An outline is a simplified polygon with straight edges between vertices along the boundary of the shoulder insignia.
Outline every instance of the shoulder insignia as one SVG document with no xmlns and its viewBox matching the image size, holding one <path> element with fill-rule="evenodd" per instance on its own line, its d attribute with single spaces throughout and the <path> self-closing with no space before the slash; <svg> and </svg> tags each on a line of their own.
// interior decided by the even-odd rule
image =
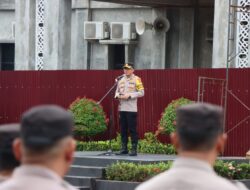
<svg viewBox="0 0 250 190">
<path fill-rule="evenodd" d="M 136 88 L 138 91 L 143 90 L 144 90 L 144 88 L 140 77 L 136 76 Z"/>
</svg>

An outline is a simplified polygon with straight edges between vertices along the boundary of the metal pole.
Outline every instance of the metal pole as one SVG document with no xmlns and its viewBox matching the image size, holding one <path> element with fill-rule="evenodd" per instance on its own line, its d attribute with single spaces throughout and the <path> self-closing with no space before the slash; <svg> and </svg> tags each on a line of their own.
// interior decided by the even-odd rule
<svg viewBox="0 0 250 190">
<path fill-rule="evenodd" d="M 232 0 L 229 0 L 228 11 L 228 33 L 227 50 L 227 56 L 226 73 L 226 78 L 225 95 L 224 109 L 224 113 L 223 128 L 225 132 L 226 125 L 226 121 L 227 105 L 227 101 L 228 91 L 229 75 L 229 55 L 230 49 L 229 45 L 230 35 L 230 12 Z"/>
</svg>

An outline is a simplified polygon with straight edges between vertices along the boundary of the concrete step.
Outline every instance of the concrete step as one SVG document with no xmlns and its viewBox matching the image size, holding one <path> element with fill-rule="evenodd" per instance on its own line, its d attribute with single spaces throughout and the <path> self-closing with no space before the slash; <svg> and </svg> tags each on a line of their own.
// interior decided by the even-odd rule
<svg viewBox="0 0 250 190">
<path fill-rule="evenodd" d="M 107 167 L 107 166 L 117 162 L 117 161 L 122 162 L 129 162 L 147 164 L 160 162 L 168 160 L 174 160 L 176 157 L 176 155 L 162 155 L 138 154 L 138 156 L 120 155 L 110 154 L 112 155 L 108 155 L 102 154 L 106 152 L 96 151 L 88 151 L 90 152 L 84 151 L 86 152 L 76 152 L 74 157 L 74 161 L 73 165 L 79 165 L 92 166 Z"/>
<path fill-rule="evenodd" d="M 100 167 L 107 167 L 107 166 L 117 162 L 117 161 L 122 162 L 129 162 L 145 164 L 160 163 L 158 162 L 172 161 L 176 159 L 177 155 L 149 154 L 138 154 L 137 156 L 133 156 L 123 155 L 124 156 L 114 154 L 108 155 L 102 154 L 106 152 L 100 151 L 83 151 L 81 152 L 75 152 L 75 156 L 74 157 L 75 159 L 73 165 L 97 166 Z M 244 157 L 218 157 L 218 160 L 230 161 L 234 161 L 237 163 L 249 163 L 249 161 Z"/>
<path fill-rule="evenodd" d="M 86 176 L 91 177 L 102 178 L 104 175 L 104 167 L 87 166 L 73 165 L 71 165 L 69 172 L 65 175 L 68 176 L 81 176 L 85 177 Z"/>
<path fill-rule="evenodd" d="M 121 181 L 117 181 L 101 180 L 96 180 L 95 190 L 133 190 L 141 183 L 137 182 L 133 182 Z"/>
<path fill-rule="evenodd" d="M 91 190 L 91 188 L 87 186 L 75 186 L 77 189 L 82 190 Z"/>
<path fill-rule="evenodd" d="M 90 158 L 92 159 L 85 157 L 75 157 L 74 163 L 72 164 L 76 165 L 80 165 L 93 166 L 105 167 L 112 164 L 113 163 L 118 162 L 115 160 L 111 159 L 95 158 Z"/>
<path fill-rule="evenodd" d="M 167 155 L 147 154 L 138 154 L 138 156 L 134 156 L 122 155 L 124 156 L 119 155 L 115 155 L 114 153 L 109 155 L 105 155 L 103 151 L 85 151 L 81 152 L 75 152 L 75 156 L 74 157 L 75 159 L 73 165 L 97 166 L 102 167 L 107 167 L 107 166 L 117 162 L 117 161 L 122 162 L 122 161 L 129 162 L 146 164 L 163 162 L 168 161 L 175 160 L 177 156 L 175 155 Z M 249 161 L 244 157 L 219 157 L 218 160 L 230 161 L 234 161 L 237 163 L 248 163 Z"/>
<path fill-rule="evenodd" d="M 92 183 L 93 185 L 95 179 L 99 179 L 101 178 L 97 178 L 86 176 L 70 176 L 68 175 L 63 178 L 72 185 L 75 186 L 92 186 Z"/>
</svg>

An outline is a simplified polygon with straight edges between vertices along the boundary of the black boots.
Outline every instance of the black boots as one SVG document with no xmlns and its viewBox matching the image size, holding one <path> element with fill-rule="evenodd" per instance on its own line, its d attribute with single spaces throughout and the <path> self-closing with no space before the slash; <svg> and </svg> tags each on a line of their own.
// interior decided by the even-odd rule
<svg viewBox="0 0 250 190">
<path fill-rule="evenodd" d="M 127 145 L 123 144 L 122 143 L 122 147 L 119 153 L 116 154 L 119 155 L 124 155 L 128 154 L 128 152 Z"/>
<path fill-rule="evenodd" d="M 130 153 L 129 156 L 137 156 L 137 144 L 132 144 L 132 148 Z"/>
<path fill-rule="evenodd" d="M 127 155 L 128 153 L 128 151 L 127 146 L 123 144 L 121 149 L 120 152 L 119 152 L 115 155 Z M 132 144 L 132 148 L 130 153 L 129 156 L 137 156 L 137 144 Z"/>
</svg>

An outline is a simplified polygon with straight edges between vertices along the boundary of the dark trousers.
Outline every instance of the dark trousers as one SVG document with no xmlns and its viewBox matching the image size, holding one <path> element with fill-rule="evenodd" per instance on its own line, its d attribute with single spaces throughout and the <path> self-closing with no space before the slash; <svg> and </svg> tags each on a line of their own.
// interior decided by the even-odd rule
<svg viewBox="0 0 250 190">
<path fill-rule="evenodd" d="M 128 140 L 128 131 L 130 132 L 132 144 L 133 145 L 137 146 L 138 140 L 138 134 L 136 129 L 137 127 L 137 112 L 129 112 L 121 111 L 119 112 L 120 116 L 120 120 L 121 136 L 122 144 L 126 146 L 127 146 Z"/>
</svg>

